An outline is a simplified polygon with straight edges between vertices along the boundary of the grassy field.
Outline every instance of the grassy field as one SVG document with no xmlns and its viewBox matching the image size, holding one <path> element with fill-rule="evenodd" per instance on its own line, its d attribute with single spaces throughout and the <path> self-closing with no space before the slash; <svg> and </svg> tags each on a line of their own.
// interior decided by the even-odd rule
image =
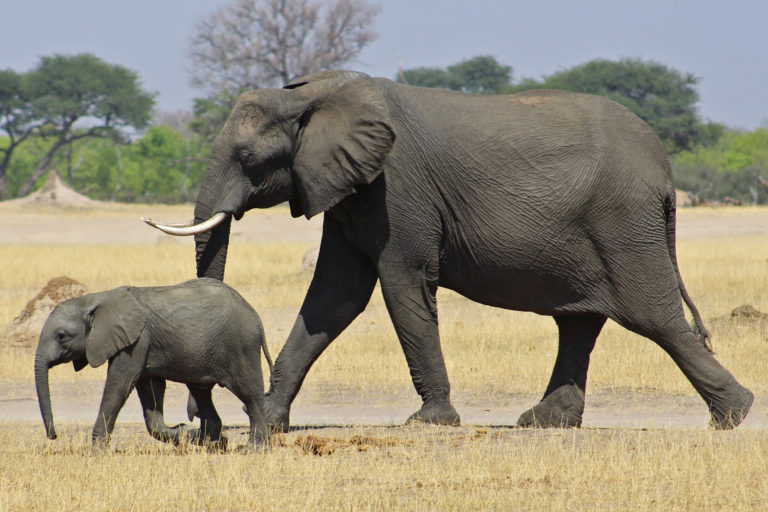
<svg viewBox="0 0 768 512">
<path fill-rule="evenodd" d="M 765 510 L 768 506 L 768 431 L 744 431 L 595 429 L 538 431 L 483 427 L 440 428 L 366 427 L 296 431 L 276 438 L 272 453 L 254 456 L 166 446 L 149 439 L 140 424 L 117 429 L 110 451 L 94 456 L 89 451 L 90 424 L 72 425 L 77 434 L 51 443 L 45 440 L 40 423 L 0 423 L 0 510 L 434 510 L 439 509 L 482 510 Z M 484 307 L 443 289 L 438 297 L 443 348 L 453 389 L 484 398 L 507 392 L 541 393 L 546 386 L 557 349 L 555 325 L 551 318 Z M 683 277 L 711 332 L 718 359 L 759 396 L 768 393 L 765 322 L 728 319 L 732 309 L 745 303 L 768 312 L 768 239 L 763 235 L 679 240 L 678 253 Z M 162 285 L 182 281 L 194 274 L 192 250 L 185 244 L 155 245 L 0 245 L 0 326 L 6 325 L 52 276 L 68 275 L 96 291 L 123 285 Z M 413 393 L 405 361 L 378 291 L 368 308 L 316 362 L 303 388 Z M 312 275 L 300 271 L 300 259 L 311 243 L 232 242 L 225 279 L 242 293 L 262 316 L 273 356 L 279 352 Z M 608 322 L 593 354 L 587 392 L 606 390 L 680 396 L 696 394 L 666 354 L 654 344 Z M 31 379 L 32 353 L 0 348 L 0 383 Z M 52 371 L 51 387 L 64 380 L 103 379 L 103 370 L 76 374 L 63 366 Z M 714 215 L 709 209 L 680 215 Z"/>
<path fill-rule="evenodd" d="M 200 449 L 178 450 L 150 440 L 138 427 L 130 433 L 123 427 L 113 441 L 120 447 L 97 456 L 89 455 L 87 426 L 76 442 L 43 444 L 36 428 L 11 424 L 0 428 L 0 510 L 334 510 L 364 511 L 399 510 L 765 510 L 768 500 L 767 433 L 750 431 L 718 432 L 699 430 L 563 430 L 543 431 L 477 428 L 354 428 L 310 434 L 300 431 L 281 436 L 270 454 L 247 456 L 237 453 L 208 453 Z"/>
</svg>

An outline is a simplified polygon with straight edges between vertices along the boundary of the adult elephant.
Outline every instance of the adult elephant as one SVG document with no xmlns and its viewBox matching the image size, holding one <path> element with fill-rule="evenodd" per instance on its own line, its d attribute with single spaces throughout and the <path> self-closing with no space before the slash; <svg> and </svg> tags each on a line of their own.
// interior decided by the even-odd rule
<svg viewBox="0 0 768 512">
<path fill-rule="evenodd" d="M 223 279 L 231 219 L 240 219 L 247 210 L 289 202 L 293 217 L 324 214 L 323 234 L 315 273 L 296 321 L 276 361 L 266 402 L 266 413 L 273 428 L 287 429 L 290 407 L 312 363 L 367 305 L 377 279 L 423 405 L 409 420 L 458 425 L 460 418 L 450 401 L 450 388 L 439 340 L 435 290 L 441 285 L 483 304 L 553 316 L 559 328 L 559 350 L 550 381 L 541 401 L 519 417 L 520 426 L 580 426 L 590 353 L 607 317 L 657 343 L 671 356 L 710 408 L 713 426 L 729 429 L 741 423 L 754 398 L 709 352 L 707 331 L 680 278 L 675 255 L 675 195 L 670 165 L 659 140 L 645 123 L 616 103 L 601 97 L 558 91 L 535 91 L 509 96 L 479 96 L 408 86 L 354 72 L 321 72 L 295 80 L 283 89 L 263 89 L 242 94 L 215 142 L 195 207 L 195 227 L 158 226 L 177 234 L 196 234 L 197 275 Z M 685 321 L 681 296 L 695 317 L 695 329 Z"/>
</svg>

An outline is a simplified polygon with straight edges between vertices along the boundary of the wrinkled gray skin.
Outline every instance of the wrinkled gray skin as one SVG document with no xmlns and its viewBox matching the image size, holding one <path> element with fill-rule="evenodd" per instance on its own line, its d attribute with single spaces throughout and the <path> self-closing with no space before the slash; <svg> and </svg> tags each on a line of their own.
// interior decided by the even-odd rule
<svg viewBox="0 0 768 512">
<path fill-rule="evenodd" d="M 293 216 L 325 214 L 317 269 L 297 319 L 275 363 L 265 404 L 268 423 L 279 431 L 288 428 L 290 406 L 313 362 L 365 307 L 378 280 L 423 406 L 409 420 L 458 425 L 459 416 L 450 402 L 450 388 L 439 340 L 435 292 L 441 285 L 483 304 L 553 316 L 559 328 L 559 348 L 551 379 L 540 402 L 520 416 L 518 425 L 544 427 L 581 425 L 589 356 L 607 318 L 658 343 L 673 359 L 709 407 L 715 428 L 732 428 L 748 413 L 754 397 L 709 353 L 706 330 L 680 279 L 675 256 L 675 195 L 670 165 L 659 140 L 647 125 L 624 108 L 606 98 L 559 91 L 534 91 L 508 96 L 478 96 L 409 86 L 352 72 L 325 72 L 298 79 L 282 89 L 263 89 L 242 94 L 215 143 L 194 210 L 197 224 L 222 211 L 238 219 L 248 210 L 289 202 Z M 197 275 L 223 279 L 231 217 L 212 231 L 196 235 Z M 690 327 L 684 316 L 683 299 L 693 314 L 697 328 Z"/>
<path fill-rule="evenodd" d="M 207 442 L 225 442 L 221 436 L 222 424 L 211 399 L 211 391 L 215 383 L 226 387 L 244 402 L 250 422 L 248 450 L 257 450 L 268 447 L 268 431 L 263 412 L 263 381 L 259 350 L 263 351 L 271 368 L 272 363 L 267 351 L 261 322 L 256 312 L 236 291 L 218 280 L 197 279 L 172 286 L 142 288 L 125 286 L 104 292 L 89 294 L 62 302 L 51 312 L 42 330 L 35 358 L 35 377 L 39 403 L 48 438 L 56 439 L 48 383 L 48 371 L 52 366 L 71 361 L 77 372 L 88 364 L 95 368 L 109 361 L 106 381 L 100 409 L 92 433 L 94 447 L 103 447 L 107 445 L 119 412 L 134 386 L 141 401 L 147 429 L 155 439 L 178 444 L 185 436 L 200 444 Z M 183 425 L 167 427 L 163 417 L 163 399 L 167 380 L 186 383 L 196 402 L 201 422 L 200 431 L 185 431 Z"/>
</svg>

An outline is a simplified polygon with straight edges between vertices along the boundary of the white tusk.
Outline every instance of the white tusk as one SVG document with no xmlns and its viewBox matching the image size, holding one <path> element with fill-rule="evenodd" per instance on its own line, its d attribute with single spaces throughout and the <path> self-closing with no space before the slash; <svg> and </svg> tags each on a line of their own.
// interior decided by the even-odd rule
<svg viewBox="0 0 768 512">
<path fill-rule="evenodd" d="M 218 212 L 207 220 L 197 225 L 183 224 L 165 224 L 145 217 L 141 217 L 142 221 L 168 234 L 179 236 L 186 236 L 199 234 L 211 230 L 227 218 L 229 214 L 222 212 Z"/>
</svg>

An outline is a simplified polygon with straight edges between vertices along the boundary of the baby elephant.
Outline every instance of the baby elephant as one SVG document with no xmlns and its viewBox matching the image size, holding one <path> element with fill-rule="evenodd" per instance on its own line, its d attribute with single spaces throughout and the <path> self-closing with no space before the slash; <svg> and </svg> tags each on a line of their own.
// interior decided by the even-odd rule
<svg viewBox="0 0 768 512">
<path fill-rule="evenodd" d="M 263 326 L 257 313 L 235 290 L 215 279 L 201 278 L 172 286 L 154 287 L 122 287 L 103 292 L 89 294 L 62 302 L 52 311 L 42 330 L 35 358 L 35 377 L 39 403 L 48 438 L 55 439 L 47 372 L 52 366 L 71 361 L 78 372 L 87 364 L 97 367 L 110 360 L 100 409 L 92 433 L 93 445 L 98 448 L 107 444 L 119 412 L 134 386 L 140 398 L 147 428 L 152 436 L 162 441 L 178 443 L 183 436 L 182 426 L 166 427 L 163 416 L 163 401 L 166 379 L 186 383 L 196 403 L 201 421 L 201 431 L 195 442 L 218 442 L 221 438 L 222 423 L 212 403 L 211 392 L 215 383 L 225 387 L 243 401 L 250 421 L 248 451 L 268 448 L 268 431 L 263 412 L 263 380 L 259 350 L 264 351 L 271 372 L 272 364 L 264 338 Z"/>
</svg>

